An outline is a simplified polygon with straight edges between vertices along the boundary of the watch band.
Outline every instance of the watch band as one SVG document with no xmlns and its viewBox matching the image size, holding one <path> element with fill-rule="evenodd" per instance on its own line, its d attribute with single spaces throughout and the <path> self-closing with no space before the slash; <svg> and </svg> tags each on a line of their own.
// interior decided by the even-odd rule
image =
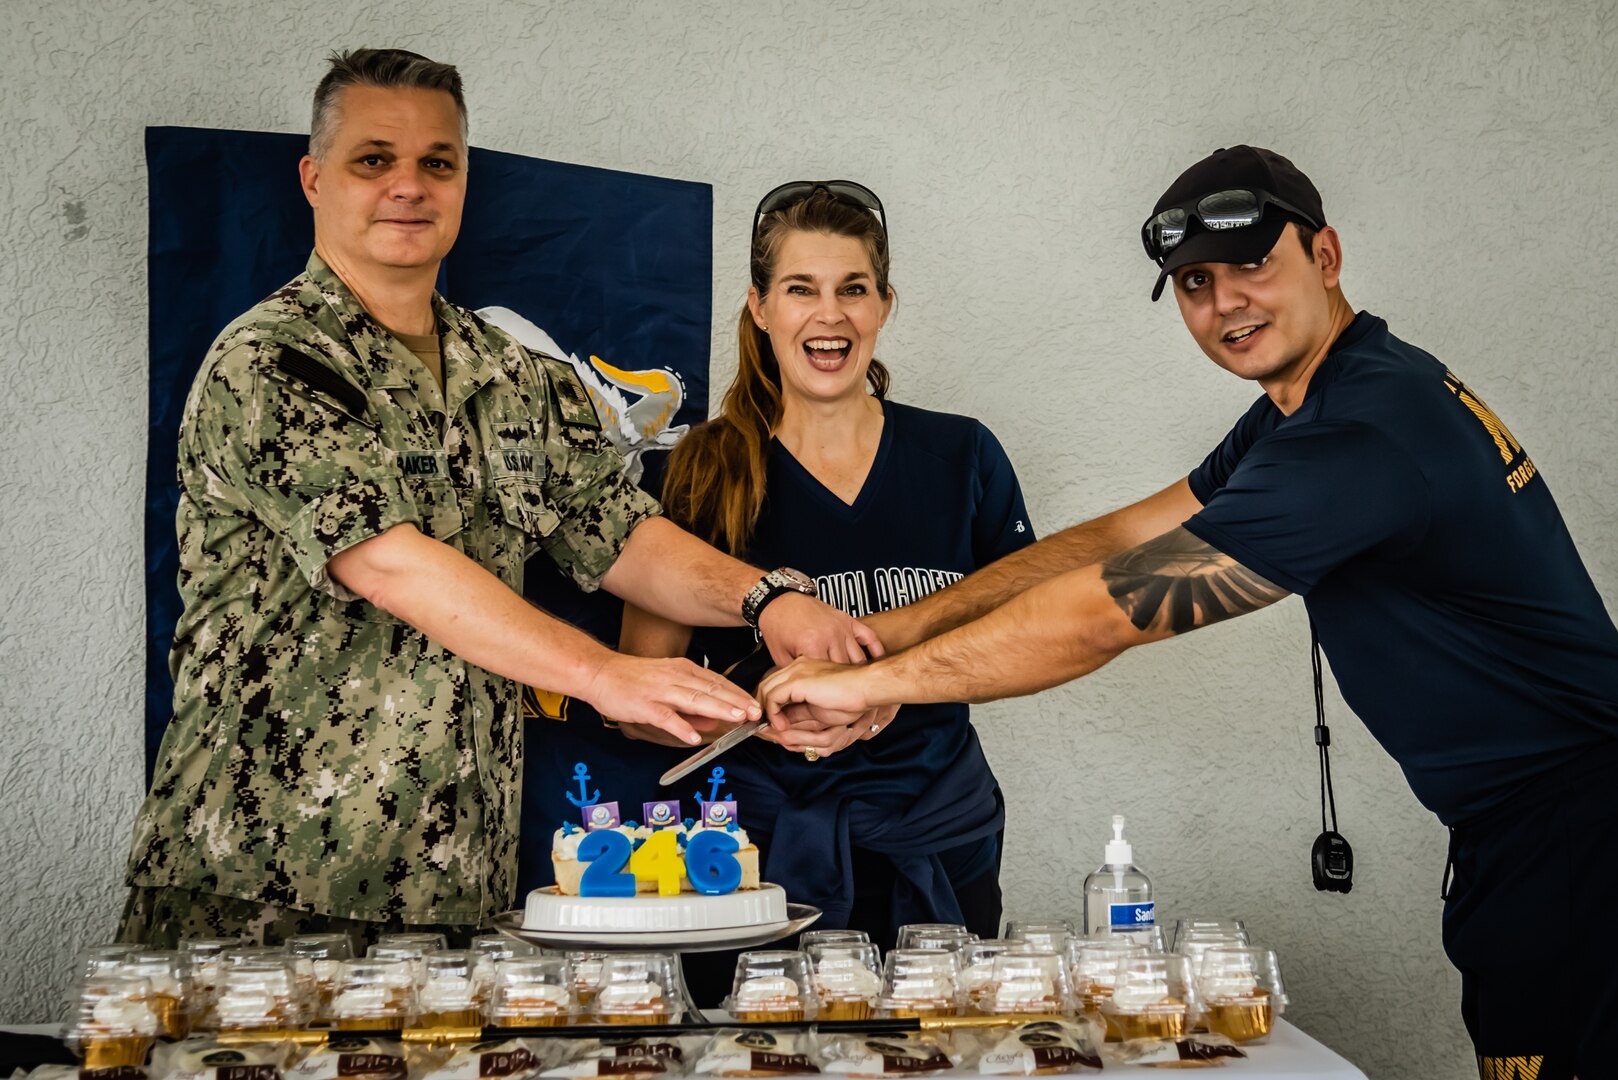
<svg viewBox="0 0 1618 1080">
<path fill-rule="evenodd" d="M 811 596 L 818 595 L 815 583 L 801 572 L 788 567 L 781 567 L 767 573 L 750 589 L 743 599 L 741 614 L 747 625 L 757 630 L 762 612 L 769 603 L 784 593 L 795 592 Z"/>
</svg>

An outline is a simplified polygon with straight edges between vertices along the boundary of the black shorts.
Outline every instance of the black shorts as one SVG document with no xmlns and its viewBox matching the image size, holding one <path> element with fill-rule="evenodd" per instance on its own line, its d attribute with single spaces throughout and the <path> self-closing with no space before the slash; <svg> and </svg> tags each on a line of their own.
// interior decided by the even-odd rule
<svg viewBox="0 0 1618 1080">
<path fill-rule="evenodd" d="M 1462 976 L 1462 1015 L 1476 1051 L 1483 1080 L 1556 1080 L 1618 1076 L 1618 938 L 1612 918 L 1618 911 L 1618 742 L 1559 768 L 1507 802 L 1452 830 L 1451 871 L 1443 920 L 1444 949 Z"/>
</svg>

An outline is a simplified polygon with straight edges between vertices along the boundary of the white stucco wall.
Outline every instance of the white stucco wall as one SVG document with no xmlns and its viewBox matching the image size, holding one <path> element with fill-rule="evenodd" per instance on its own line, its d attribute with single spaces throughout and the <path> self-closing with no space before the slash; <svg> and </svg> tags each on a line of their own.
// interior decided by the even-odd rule
<svg viewBox="0 0 1618 1080">
<path fill-rule="evenodd" d="M 900 310 L 880 344 L 902 401 L 980 415 L 1009 449 L 1042 532 L 1091 516 L 1169 483 L 1197 462 L 1256 393 L 1201 358 L 1169 303 L 1153 306 L 1137 226 L 1179 168 L 1217 146 L 1248 140 L 1282 150 L 1315 178 L 1346 247 L 1346 295 L 1449 363 L 1508 421 L 1550 482 L 1602 594 L 1617 597 L 1618 314 L 1612 253 L 1618 230 L 1618 15 L 1608 0 L 1567 0 L 1540 7 L 1464 0 L 1260 3 L 812 3 L 351 4 L 64 0 L 41 8 L 8 0 L 0 47 L 1 379 L 9 403 L 0 446 L 0 1018 L 41 1021 L 54 1014 L 73 950 L 108 936 L 119 908 L 128 829 L 141 789 L 141 505 L 146 413 L 145 126 L 163 123 L 301 132 L 323 53 L 335 47 L 393 43 L 460 64 L 468 85 L 474 143 L 514 152 L 714 183 L 716 385 L 726 379 L 750 213 L 759 194 L 784 178 L 849 176 L 868 181 L 889 205 Z M 1437 944 L 1445 831 L 1413 801 L 1398 771 L 1332 694 L 1340 814 L 1360 860 L 1350 897 L 1316 895 L 1305 868 L 1316 819 L 1306 622 L 1294 599 L 1247 619 L 1128 656 L 1079 684 L 977 713 L 1011 806 L 1004 880 L 1008 915 L 1076 911 L 1113 811 L 1124 812 L 1165 914 L 1237 913 L 1281 952 L 1295 1002 L 1290 1018 L 1379 1077 L 1474 1076 L 1457 1015 L 1458 985 Z"/>
</svg>

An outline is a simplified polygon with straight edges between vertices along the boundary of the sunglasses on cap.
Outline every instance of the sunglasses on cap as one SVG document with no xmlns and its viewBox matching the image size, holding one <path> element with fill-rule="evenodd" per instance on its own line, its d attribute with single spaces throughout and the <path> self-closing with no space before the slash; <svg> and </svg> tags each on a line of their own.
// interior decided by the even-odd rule
<svg viewBox="0 0 1618 1080">
<path fill-rule="evenodd" d="M 1142 241 L 1148 256 L 1161 265 L 1171 252 L 1184 240 L 1191 219 L 1195 218 L 1207 230 L 1216 232 L 1254 225 L 1262 219 L 1264 207 L 1268 204 L 1295 215 L 1317 230 L 1321 227 L 1312 215 L 1264 191 L 1250 188 L 1237 188 L 1207 194 L 1189 203 L 1167 209 L 1152 216 L 1142 225 Z"/>
<path fill-rule="evenodd" d="M 885 215 L 881 201 L 871 190 L 856 182 L 845 180 L 824 181 L 796 181 L 785 183 L 768 192 L 761 200 L 755 212 L 754 235 L 756 236 L 766 215 L 783 210 L 804 201 L 817 191 L 822 191 L 839 201 L 874 214 L 885 232 L 886 228 Z"/>
</svg>

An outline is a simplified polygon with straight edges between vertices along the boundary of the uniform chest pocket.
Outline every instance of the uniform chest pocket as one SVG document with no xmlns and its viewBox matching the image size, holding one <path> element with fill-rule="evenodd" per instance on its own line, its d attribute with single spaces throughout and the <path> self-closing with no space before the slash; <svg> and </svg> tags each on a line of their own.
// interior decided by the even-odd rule
<svg viewBox="0 0 1618 1080">
<path fill-rule="evenodd" d="M 453 482 L 446 452 L 429 450 L 389 451 L 403 479 L 404 487 L 414 501 L 422 522 L 422 532 L 436 540 L 447 541 L 464 529 L 465 521 L 459 493 Z"/>
<path fill-rule="evenodd" d="M 543 489 L 547 465 L 541 446 L 526 423 L 520 426 L 502 425 L 497 443 L 485 452 L 487 494 L 493 512 L 508 525 L 535 537 L 547 537 L 560 523 L 559 517 L 544 498 Z"/>
</svg>

